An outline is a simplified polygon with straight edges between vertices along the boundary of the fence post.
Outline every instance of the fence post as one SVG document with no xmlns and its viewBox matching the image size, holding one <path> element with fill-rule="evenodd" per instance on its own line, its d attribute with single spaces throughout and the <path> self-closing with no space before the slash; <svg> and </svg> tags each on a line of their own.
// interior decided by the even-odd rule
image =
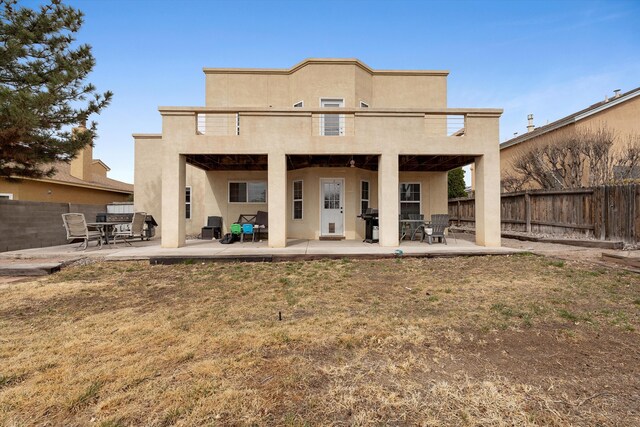
<svg viewBox="0 0 640 427">
<path fill-rule="evenodd" d="M 457 202 L 457 215 L 456 213 L 457 219 L 457 226 L 460 227 L 461 225 L 461 220 L 460 215 L 461 217 L 461 202 L 459 199 Z"/>
<path fill-rule="evenodd" d="M 531 233 L 531 197 L 528 191 L 526 191 L 524 196 L 525 204 L 525 211 L 526 231 L 527 233 Z"/>
</svg>

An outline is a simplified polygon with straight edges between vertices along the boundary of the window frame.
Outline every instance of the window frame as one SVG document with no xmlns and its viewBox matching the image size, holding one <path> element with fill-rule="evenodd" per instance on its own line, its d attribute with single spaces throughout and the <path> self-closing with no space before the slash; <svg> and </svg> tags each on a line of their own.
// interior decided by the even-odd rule
<svg viewBox="0 0 640 427">
<path fill-rule="evenodd" d="M 345 114 L 336 114 L 330 113 L 327 115 L 334 115 L 338 116 L 338 130 L 337 135 L 327 135 L 325 127 L 325 114 L 323 113 L 320 118 L 320 136 L 345 136 Z M 345 104 L 345 99 L 338 97 L 319 97 L 319 104 L 321 108 L 344 108 Z M 339 107 L 325 107 L 323 104 L 326 102 L 333 102 L 341 104 Z"/>
<path fill-rule="evenodd" d="M 193 213 L 192 208 L 193 210 L 193 203 L 192 205 L 193 195 L 193 191 L 192 186 L 185 186 L 185 219 L 190 220 L 188 219 L 192 219 Z"/>
<path fill-rule="evenodd" d="M 12 194 L 14 193 L 0 193 L 0 199 L 14 200 L 13 199 L 14 195 Z"/>
<path fill-rule="evenodd" d="M 371 208 L 370 207 L 371 195 L 371 185 L 369 180 L 360 180 L 360 213 L 361 215 L 365 213 L 362 206 L 364 201 L 368 202 L 367 203 L 367 209 Z M 367 199 L 363 199 L 363 184 L 367 182 Z"/>
<path fill-rule="evenodd" d="M 398 206 L 399 210 L 399 214 L 402 215 L 402 203 L 414 203 L 418 204 L 419 208 L 418 213 L 422 213 L 422 183 L 418 181 L 413 181 L 409 182 L 400 182 L 398 187 L 399 191 L 398 203 L 400 204 Z M 402 197 L 402 193 L 400 190 L 403 185 L 418 185 L 419 191 L 418 190 L 419 200 L 417 201 L 403 201 L 401 197 Z"/>
<path fill-rule="evenodd" d="M 227 200 L 229 204 L 266 204 L 268 201 L 268 185 L 267 180 L 229 180 L 227 187 Z M 265 187 L 265 201 L 253 202 L 249 201 L 249 183 L 264 183 Z M 239 184 L 246 183 L 245 196 L 245 201 L 237 202 L 231 201 L 231 193 L 230 186 L 235 183 Z"/>
<path fill-rule="evenodd" d="M 300 221 L 304 219 L 304 184 L 303 179 L 296 179 L 292 181 L 292 220 L 296 221 Z M 301 197 L 296 200 L 295 193 L 296 193 L 295 189 L 295 185 L 298 181 L 301 187 L 300 192 Z M 300 212 L 300 217 L 296 218 L 295 214 L 296 212 L 295 208 L 296 202 L 300 202 L 301 207 Z"/>
</svg>

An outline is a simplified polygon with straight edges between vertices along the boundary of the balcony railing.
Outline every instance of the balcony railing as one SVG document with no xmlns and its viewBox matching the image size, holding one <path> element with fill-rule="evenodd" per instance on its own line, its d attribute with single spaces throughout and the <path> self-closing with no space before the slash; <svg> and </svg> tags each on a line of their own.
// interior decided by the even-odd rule
<svg viewBox="0 0 640 427">
<path fill-rule="evenodd" d="M 468 134 L 469 117 L 478 118 L 498 118 L 503 110 L 491 109 L 437 109 L 429 110 L 409 109 L 313 108 L 305 109 L 301 108 L 273 109 L 186 107 L 163 107 L 159 110 L 164 114 L 186 116 L 193 114 L 195 121 L 195 134 L 207 136 L 221 136 L 258 135 L 268 131 L 334 138 L 353 136 L 375 136 L 399 132 L 430 137 L 438 137 L 461 138 Z"/>
</svg>

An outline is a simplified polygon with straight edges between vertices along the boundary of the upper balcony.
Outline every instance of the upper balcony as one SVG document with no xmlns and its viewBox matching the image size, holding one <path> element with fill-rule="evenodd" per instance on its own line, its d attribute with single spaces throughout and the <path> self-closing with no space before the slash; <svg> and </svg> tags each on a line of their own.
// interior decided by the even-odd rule
<svg viewBox="0 0 640 427">
<path fill-rule="evenodd" d="M 498 120 L 503 111 L 499 109 L 385 109 L 363 108 L 260 108 L 160 107 L 160 111 L 163 116 L 163 139 L 172 140 L 178 139 L 183 140 L 185 150 L 192 152 L 197 150 L 225 152 L 232 149 L 239 149 L 244 152 L 243 146 L 260 147 L 266 152 L 269 145 L 278 145 L 287 152 L 293 151 L 299 153 L 329 151 L 345 152 L 350 151 L 375 153 L 383 151 L 386 146 L 393 145 L 401 152 L 456 152 L 483 154 L 482 147 L 488 144 L 498 146 Z"/>
</svg>

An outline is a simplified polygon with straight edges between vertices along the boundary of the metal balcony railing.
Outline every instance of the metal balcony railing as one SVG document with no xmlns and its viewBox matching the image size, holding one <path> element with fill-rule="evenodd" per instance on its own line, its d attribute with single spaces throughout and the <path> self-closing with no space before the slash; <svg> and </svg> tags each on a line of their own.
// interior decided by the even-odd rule
<svg viewBox="0 0 640 427">
<path fill-rule="evenodd" d="M 471 114 L 475 120 L 487 117 L 499 117 L 502 111 L 493 109 L 416 109 L 332 108 L 219 108 L 197 107 L 161 107 L 160 111 L 164 114 L 195 115 L 195 131 L 196 135 L 215 136 L 229 136 L 250 135 L 267 132 L 271 129 L 275 132 L 301 132 L 311 136 L 333 137 L 357 136 L 357 132 L 364 137 L 382 133 L 409 132 L 415 135 L 421 134 L 427 137 L 441 137 L 460 138 L 468 133 L 468 119 Z"/>
</svg>

